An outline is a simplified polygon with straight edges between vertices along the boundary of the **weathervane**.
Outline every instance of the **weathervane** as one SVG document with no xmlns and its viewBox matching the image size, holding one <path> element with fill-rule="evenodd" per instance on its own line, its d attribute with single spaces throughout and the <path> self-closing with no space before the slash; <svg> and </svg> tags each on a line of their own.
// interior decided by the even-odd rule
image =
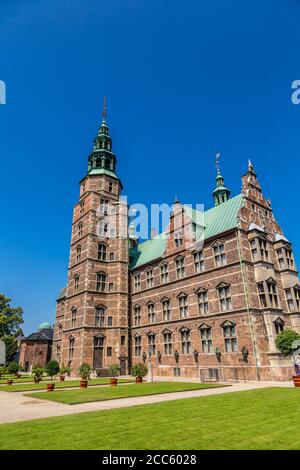
<svg viewBox="0 0 300 470">
<path fill-rule="evenodd" d="M 216 152 L 215 154 L 216 162 L 216 166 L 218 174 L 220 173 L 219 160 L 219 159 L 221 155 L 221 153 Z"/>
</svg>

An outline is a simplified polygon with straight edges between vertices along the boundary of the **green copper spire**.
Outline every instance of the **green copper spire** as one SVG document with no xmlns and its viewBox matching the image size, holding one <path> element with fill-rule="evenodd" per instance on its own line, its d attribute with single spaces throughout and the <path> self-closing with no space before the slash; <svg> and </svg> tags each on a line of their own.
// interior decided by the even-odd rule
<svg viewBox="0 0 300 470">
<path fill-rule="evenodd" d="M 213 190 L 213 195 L 215 206 L 217 206 L 228 200 L 230 196 L 230 190 L 224 186 L 224 179 L 221 174 L 220 172 L 219 163 L 219 159 L 220 155 L 218 152 L 216 155 L 216 164 L 217 170 L 216 183 L 216 187 L 214 191 Z"/>
<path fill-rule="evenodd" d="M 97 135 L 94 140 L 93 151 L 90 155 L 88 161 L 88 173 L 91 174 L 106 173 L 115 176 L 116 162 L 116 157 L 112 150 L 112 140 L 109 134 L 109 129 L 106 122 L 107 113 L 106 106 L 106 97 L 104 97 L 104 102 L 102 116 L 102 121 Z"/>
</svg>

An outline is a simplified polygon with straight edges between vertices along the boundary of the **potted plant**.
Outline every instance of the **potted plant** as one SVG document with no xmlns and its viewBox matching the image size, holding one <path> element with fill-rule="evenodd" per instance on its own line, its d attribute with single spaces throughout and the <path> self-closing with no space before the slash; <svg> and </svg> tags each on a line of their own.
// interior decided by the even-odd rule
<svg viewBox="0 0 300 470">
<path fill-rule="evenodd" d="M 44 369 L 37 365 L 32 368 L 32 372 L 34 376 L 34 383 L 39 383 L 41 381 L 44 371 Z"/>
<path fill-rule="evenodd" d="M 143 377 L 145 377 L 148 372 L 148 370 L 147 366 L 143 363 L 138 363 L 131 367 L 131 375 L 136 377 L 136 383 L 139 384 L 143 382 Z"/>
<path fill-rule="evenodd" d="M 8 366 L 8 373 L 12 375 L 10 376 L 16 375 L 18 375 L 17 374 L 19 370 L 19 364 L 16 362 L 10 362 Z M 7 384 L 10 385 L 14 384 L 13 383 L 13 381 L 12 376 L 11 378 L 7 380 Z"/>
<path fill-rule="evenodd" d="M 286 329 L 277 335 L 277 336 L 275 340 L 275 344 L 281 353 L 287 356 L 291 356 L 292 355 L 294 351 L 293 344 L 294 342 L 298 342 L 299 339 L 300 341 L 300 335 L 295 331 L 291 329 Z M 300 376 L 298 375 L 292 375 L 295 387 L 300 387 Z"/>
<path fill-rule="evenodd" d="M 117 377 L 119 376 L 120 372 L 120 365 L 118 364 L 111 364 L 109 367 L 109 373 L 111 377 L 110 381 L 110 385 L 115 386 L 116 386 L 118 381 Z"/>
<path fill-rule="evenodd" d="M 50 375 L 51 381 L 51 383 L 48 383 L 47 386 L 47 391 L 49 392 L 54 390 L 55 385 L 53 382 L 53 378 L 58 374 L 59 370 L 59 365 L 57 361 L 53 360 L 50 360 L 46 365 L 46 372 L 49 377 Z"/>
<path fill-rule="evenodd" d="M 70 376 L 70 375 L 72 371 L 73 370 L 69 367 L 64 366 L 64 364 L 63 364 L 59 371 L 59 379 L 60 381 L 64 381 L 65 379 L 66 374 L 69 378 Z"/>
<path fill-rule="evenodd" d="M 89 379 L 90 381 L 91 371 L 91 367 L 89 364 L 85 363 L 82 363 L 78 370 L 78 373 L 80 377 L 80 388 L 87 388 L 88 384 Z"/>
</svg>

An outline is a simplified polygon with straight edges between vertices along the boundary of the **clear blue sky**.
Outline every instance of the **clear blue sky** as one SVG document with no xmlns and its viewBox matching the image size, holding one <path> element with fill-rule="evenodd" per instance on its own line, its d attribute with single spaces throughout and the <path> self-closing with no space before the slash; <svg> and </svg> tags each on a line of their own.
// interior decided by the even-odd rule
<svg viewBox="0 0 300 470">
<path fill-rule="evenodd" d="M 130 202 L 156 203 L 172 201 L 176 193 L 184 203 L 203 203 L 211 207 L 215 175 L 214 148 L 222 152 L 221 168 L 227 184 L 235 195 L 241 190 L 240 176 L 246 169 L 248 157 L 252 159 L 265 193 L 271 198 L 275 214 L 287 237 L 293 242 L 299 263 L 299 154 L 300 106 L 293 105 L 290 98 L 292 81 L 300 78 L 299 46 L 300 42 L 300 6 L 298 0 L 254 0 L 245 3 L 240 0 L 90 0 L 2 0 L 0 7 L 0 78 L 7 84 L 7 105 L 0 105 L 1 207 L 0 251 L 0 290 L 24 308 L 24 332 L 29 333 L 42 321 L 54 321 L 56 295 L 66 283 L 73 206 L 78 198 L 78 182 L 86 173 L 88 155 L 99 124 L 103 95 L 107 95 L 109 124 L 118 160 L 118 172 Z"/>
</svg>

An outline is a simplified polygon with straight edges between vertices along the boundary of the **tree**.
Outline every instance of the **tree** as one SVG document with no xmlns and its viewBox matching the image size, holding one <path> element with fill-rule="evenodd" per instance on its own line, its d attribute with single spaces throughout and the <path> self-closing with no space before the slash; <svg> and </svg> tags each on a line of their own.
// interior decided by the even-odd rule
<svg viewBox="0 0 300 470">
<path fill-rule="evenodd" d="M 23 334 L 22 330 L 20 326 L 23 322 L 23 309 L 20 307 L 14 308 L 10 306 L 11 299 L 6 297 L 2 294 L 0 294 L 0 339 L 4 341 L 6 346 L 6 358 L 7 362 L 11 361 L 18 348 L 17 337 Z"/>
<path fill-rule="evenodd" d="M 279 333 L 276 338 L 275 341 L 276 346 L 282 354 L 289 355 L 293 354 L 292 344 L 295 340 L 299 340 L 300 339 L 300 335 L 295 331 L 290 329 L 286 329 Z"/>
<path fill-rule="evenodd" d="M 6 350 L 6 361 L 10 362 L 13 358 L 18 349 L 18 345 L 17 336 L 24 334 L 20 326 L 23 322 L 23 309 L 19 307 L 14 308 L 10 306 L 11 299 L 0 293 L 0 339 L 5 342 Z"/>
<path fill-rule="evenodd" d="M 51 378 L 51 382 L 53 379 L 53 377 L 59 373 L 59 365 L 57 361 L 55 360 L 50 360 L 46 365 L 45 369 L 47 373 Z"/>
</svg>

